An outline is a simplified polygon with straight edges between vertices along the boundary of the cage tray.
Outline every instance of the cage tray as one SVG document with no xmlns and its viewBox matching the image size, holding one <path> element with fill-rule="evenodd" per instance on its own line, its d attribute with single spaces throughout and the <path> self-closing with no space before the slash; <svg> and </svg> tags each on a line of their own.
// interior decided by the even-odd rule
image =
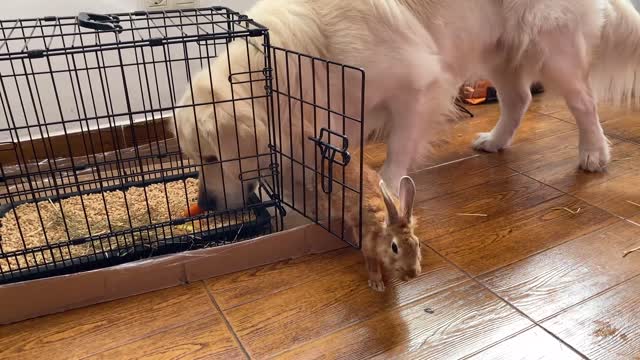
<svg viewBox="0 0 640 360">
<path fill-rule="evenodd" d="M 44 263 L 0 272 L 0 284 L 4 284 L 68 274 L 112 266 L 143 259 L 191 250 L 228 244 L 272 232 L 271 216 L 268 210 L 270 201 L 262 202 L 255 193 L 248 200 L 249 205 L 245 210 L 217 212 L 186 218 L 157 223 L 54 243 L 47 245 L 0 253 L 0 260 L 5 260 L 31 257 L 44 252 L 56 252 L 61 254 L 64 249 L 83 244 L 99 244 L 110 239 L 135 234 L 148 234 L 154 232 L 167 232 L 166 227 L 210 221 L 234 216 L 242 218 L 241 222 L 227 224 L 211 229 L 195 230 L 187 235 L 169 236 L 146 243 L 133 241 L 129 246 L 99 250 L 99 246 L 94 245 L 94 252 L 87 255 L 76 256 L 66 255 L 70 258 L 53 261 L 49 259 Z M 59 196 L 44 197 L 33 200 L 26 200 L 0 206 L 0 217 L 4 217 L 9 211 L 18 206 L 29 203 L 39 203 L 45 201 L 58 202 L 72 197 L 116 191 L 125 191 L 134 187 L 146 187 L 152 185 L 197 178 L 197 172 L 181 175 L 174 175 L 152 180 L 133 181 L 120 185 L 105 186 L 94 190 L 67 193 Z M 247 213 L 251 213 L 253 217 L 249 222 L 242 217 Z"/>
</svg>

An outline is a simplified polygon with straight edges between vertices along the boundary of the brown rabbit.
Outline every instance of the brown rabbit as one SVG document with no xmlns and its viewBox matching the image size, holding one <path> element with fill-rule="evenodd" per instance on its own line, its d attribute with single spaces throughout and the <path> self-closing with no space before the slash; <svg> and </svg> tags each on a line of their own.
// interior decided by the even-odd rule
<svg viewBox="0 0 640 360">
<path fill-rule="evenodd" d="M 415 223 L 412 213 L 415 194 L 415 185 L 412 179 L 407 176 L 402 178 L 400 186 L 400 197 L 399 202 L 387 189 L 384 182 L 380 179 L 376 172 L 374 177 L 366 171 L 365 175 L 372 178 L 366 182 L 363 206 L 363 236 L 362 249 L 369 276 L 369 286 L 378 291 L 384 291 L 385 287 L 382 275 L 383 267 L 404 281 L 417 277 L 421 272 L 421 259 L 420 240 L 414 235 Z"/>
<path fill-rule="evenodd" d="M 414 181 L 408 176 L 403 177 L 400 184 L 400 195 L 399 199 L 389 191 L 376 171 L 365 164 L 363 170 L 362 207 L 362 249 L 369 277 L 369 285 L 372 289 L 382 292 L 385 288 L 382 274 L 384 268 L 393 275 L 405 281 L 417 277 L 421 272 L 421 259 L 420 242 L 414 233 L 415 227 L 415 221 L 412 215 L 412 210 L 416 191 Z M 358 229 L 359 207 L 352 205 L 358 202 L 357 194 L 351 193 L 345 198 L 345 222 L 353 229 L 355 237 Z M 345 174 L 347 183 L 359 183 L 359 172 L 356 165 L 347 166 Z M 336 201 L 331 204 L 334 214 L 339 214 L 342 209 L 342 202 Z"/>
</svg>

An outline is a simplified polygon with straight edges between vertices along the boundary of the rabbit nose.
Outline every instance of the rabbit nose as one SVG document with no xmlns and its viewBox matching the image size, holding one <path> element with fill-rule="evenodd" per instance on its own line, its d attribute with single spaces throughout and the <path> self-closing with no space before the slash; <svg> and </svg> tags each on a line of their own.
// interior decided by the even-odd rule
<svg viewBox="0 0 640 360">
<path fill-rule="evenodd" d="M 403 281 L 408 281 L 417 277 L 421 272 L 419 268 L 415 268 L 413 269 L 409 269 L 402 271 L 400 278 Z"/>
</svg>

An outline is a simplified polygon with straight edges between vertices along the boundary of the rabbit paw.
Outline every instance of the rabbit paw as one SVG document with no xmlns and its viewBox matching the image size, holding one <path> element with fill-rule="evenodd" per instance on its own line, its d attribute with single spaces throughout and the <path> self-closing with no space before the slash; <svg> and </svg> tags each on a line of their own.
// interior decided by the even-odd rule
<svg viewBox="0 0 640 360">
<path fill-rule="evenodd" d="M 369 287 L 378 292 L 384 292 L 385 288 L 385 286 L 383 280 L 368 280 Z"/>
</svg>

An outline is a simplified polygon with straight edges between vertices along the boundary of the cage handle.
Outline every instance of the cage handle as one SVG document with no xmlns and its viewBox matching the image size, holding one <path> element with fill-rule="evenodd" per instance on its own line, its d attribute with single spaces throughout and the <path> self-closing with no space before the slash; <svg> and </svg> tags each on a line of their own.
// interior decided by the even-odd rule
<svg viewBox="0 0 640 360">
<path fill-rule="evenodd" d="M 77 15 L 78 21 L 80 26 L 91 29 L 101 31 L 113 31 L 122 32 L 123 28 L 119 23 L 120 19 L 116 16 L 107 15 L 91 13 L 82 12 Z"/>
<path fill-rule="evenodd" d="M 327 194 L 331 194 L 333 190 L 333 165 L 336 164 L 343 167 L 347 166 L 351 159 L 351 155 L 348 150 L 349 144 L 348 137 L 335 131 L 325 128 L 321 128 L 320 134 L 319 138 L 307 137 L 316 144 L 321 156 L 321 164 L 320 175 L 323 183 L 321 183 L 323 192 Z M 330 139 L 332 135 L 342 139 L 342 148 L 336 146 L 330 143 Z M 335 156 L 339 153 L 342 157 L 342 161 L 337 160 Z M 328 134 L 329 141 L 323 141 L 325 134 Z M 328 175 L 326 172 L 325 167 L 328 169 Z M 325 179 L 327 180 L 325 185 Z"/>
</svg>

